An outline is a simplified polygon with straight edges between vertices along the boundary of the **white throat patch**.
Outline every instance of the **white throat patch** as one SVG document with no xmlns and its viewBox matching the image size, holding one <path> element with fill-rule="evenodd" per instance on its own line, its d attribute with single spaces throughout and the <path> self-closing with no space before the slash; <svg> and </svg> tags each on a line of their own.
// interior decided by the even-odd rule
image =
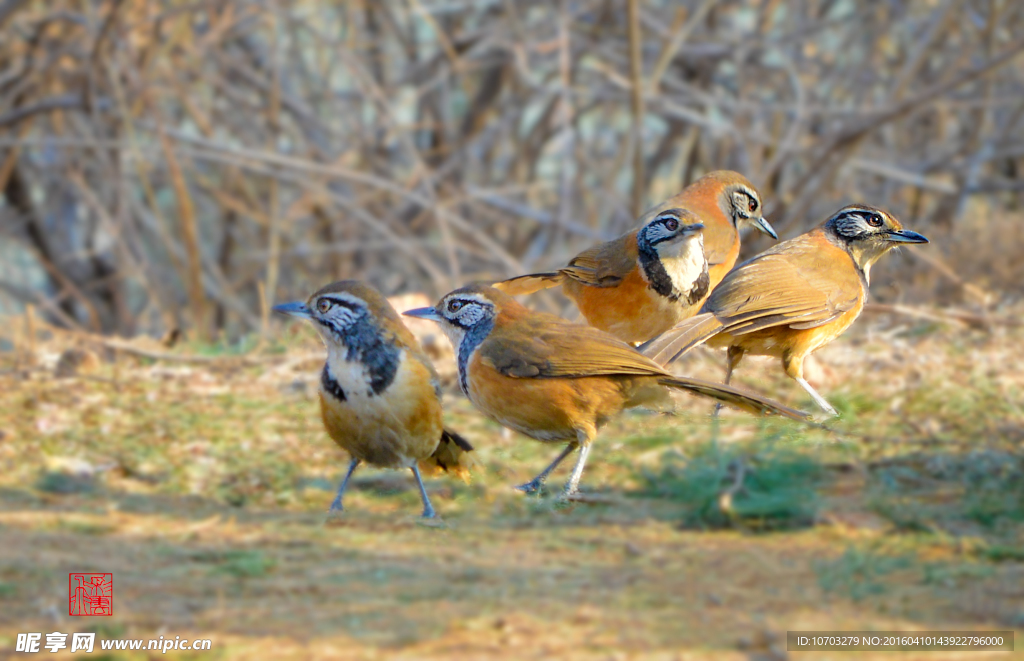
<svg viewBox="0 0 1024 661">
<path fill-rule="evenodd" d="M 706 260 L 702 233 L 698 233 L 673 244 L 659 244 L 655 246 L 659 258 L 675 289 L 681 292 L 688 292 L 706 268 Z"/>
</svg>

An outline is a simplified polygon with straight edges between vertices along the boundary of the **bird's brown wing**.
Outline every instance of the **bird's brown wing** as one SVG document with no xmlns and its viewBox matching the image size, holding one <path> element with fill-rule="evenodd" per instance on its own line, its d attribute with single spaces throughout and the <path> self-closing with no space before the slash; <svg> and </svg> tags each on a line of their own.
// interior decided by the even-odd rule
<svg viewBox="0 0 1024 661">
<path fill-rule="evenodd" d="M 506 327 L 515 329 L 514 333 L 494 331 L 480 347 L 481 359 L 506 376 L 517 378 L 572 378 L 602 376 L 655 376 L 660 384 L 705 396 L 756 414 L 777 414 L 797 420 L 807 420 L 806 414 L 744 389 L 671 375 L 630 346 L 599 330 L 566 322 L 556 317 L 534 313 Z"/>
<path fill-rule="evenodd" d="M 571 260 L 568 266 L 558 272 L 588 286 L 601 287 L 615 287 L 637 266 L 636 231 L 582 252 Z"/>
<path fill-rule="evenodd" d="M 813 232 L 774 247 L 738 267 L 714 290 L 704 309 L 712 313 L 731 335 L 744 334 L 770 327 L 784 325 L 804 329 L 816 327 L 828 323 L 856 306 L 864 294 L 864 287 L 855 269 L 846 268 L 840 261 L 850 259 L 845 251 Z"/>
<path fill-rule="evenodd" d="M 564 275 L 558 271 L 530 274 L 516 277 L 492 284 L 494 288 L 512 296 L 531 294 L 541 290 L 554 287 L 562 283 L 564 279 Z"/>
<path fill-rule="evenodd" d="M 623 375 L 668 375 L 663 369 L 627 344 L 608 334 L 592 327 L 571 323 L 551 315 L 532 313 L 508 325 L 515 332 L 502 332 L 500 323 L 480 348 L 481 358 L 504 375 L 519 378 L 545 378 Z"/>
</svg>

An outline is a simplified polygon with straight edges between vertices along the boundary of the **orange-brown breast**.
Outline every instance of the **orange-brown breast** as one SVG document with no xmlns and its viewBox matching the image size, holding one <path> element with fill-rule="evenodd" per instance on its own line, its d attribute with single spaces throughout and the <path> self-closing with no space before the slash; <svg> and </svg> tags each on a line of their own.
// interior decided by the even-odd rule
<svg viewBox="0 0 1024 661">
<path fill-rule="evenodd" d="M 634 268 L 617 287 L 602 288 L 585 285 L 569 278 L 563 284 L 563 292 L 574 301 L 589 324 L 614 335 L 625 342 L 643 342 L 665 331 L 681 320 L 682 306 L 669 301 L 650 288 L 640 273 L 639 268 Z"/>
<path fill-rule="evenodd" d="M 431 369 L 409 351 L 404 351 L 394 382 L 379 395 L 368 396 L 365 388 L 354 388 L 346 394 L 346 400 L 342 402 L 320 393 L 322 419 L 328 433 L 335 442 L 353 457 L 379 467 L 402 468 L 430 456 L 439 443 L 442 431 L 442 408 L 434 389 Z"/>
<path fill-rule="evenodd" d="M 733 267 L 739 255 L 740 245 L 739 234 L 733 231 L 735 239 L 727 253 L 724 261 L 714 265 L 709 264 L 708 268 L 709 282 L 709 291 L 712 291 L 724 278 Z"/>
<path fill-rule="evenodd" d="M 638 261 L 637 230 L 617 239 L 580 254 L 570 262 L 570 267 L 577 266 L 593 270 L 595 284 L 589 284 L 567 276 L 562 281 L 562 292 L 572 300 L 590 325 L 610 333 L 623 341 L 631 343 L 644 342 L 667 330 L 690 315 L 688 308 L 659 294 L 651 288 L 641 273 Z M 610 278 L 618 279 L 616 286 L 596 286 L 596 282 L 604 282 Z"/>
</svg>

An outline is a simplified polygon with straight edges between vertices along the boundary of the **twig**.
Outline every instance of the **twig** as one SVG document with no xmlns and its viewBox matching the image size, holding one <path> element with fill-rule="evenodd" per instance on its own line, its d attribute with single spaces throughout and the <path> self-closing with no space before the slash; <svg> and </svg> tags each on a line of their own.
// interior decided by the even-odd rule
<svg viewBox="0 0 1024 661">
<path fill-rule="evenodd" d="M 645 191 L 643 139 L 644 89 L 642 77 L 642 56 L 639 11 L 639 0 L 627 0 L 627 14 L 630 70 L 632 130 L 633 168 L 632 197 L 632 216 L 638 218 L 643 213 L 645 206 Z"/>
<path fill-rule="evenodd" d="M 0 116 L 0 128 L 5 128 L 16 124 L 38 114 L 58 111 L 73 110 L 83 111 L 88 109 L 80 94 L 65 94 L 38 101 L 34 103 L 16 108 Z M 102 110 L 110 107 L 110 100 L 105 98 L 98 98 L 92 107 Z"/>
</svg>

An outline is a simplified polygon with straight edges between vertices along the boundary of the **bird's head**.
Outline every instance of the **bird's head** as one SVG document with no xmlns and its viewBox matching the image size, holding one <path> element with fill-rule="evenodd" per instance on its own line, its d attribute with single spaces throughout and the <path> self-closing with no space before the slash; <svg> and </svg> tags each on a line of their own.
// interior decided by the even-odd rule
<svg viewBox="0 0 1024 661">
<path fill-rule="evenodd" d="M 702 245 L 701 236 L 704 226 L 695 214 L 685 209 L 676 208 L 660 212 L 640 229 L 637 236 L 638 244 L 641 248 L 653 250 L 661 254 L 663 250 L 671 248 L 677 251 L 679 245 L 689 241 L 696 245 Z"/>
<path fill-rule="evenodd" d="M 290 316 L 311 321 L 328 346 L 362 347 L 366 345 L 368 335 L 377 335 L 382 330 L 390 329 L 397 333 L 403 325 L 400 318 L 382 294 L 372 287 L 360 281 L 345 280 L 332 283 L 312 294 L 306 302 L 297 301 L 274 306 L 273 311 Z"/>
<path fill-rule="evenodd" d="M 705 176 L 716 179 L 720 189 L 718 199 L 720 208 L 731 218 L 737 230 L 747 227 L 752 227 L 774 239 L 778 239 L 778 235 L 770 224 L 763 216 L 763 206 L 759 193 L 752 183 L 739 173 L 731 171 L 718 171 Z"/>
<path fill-rule="evenodd" d="M 456 349 L 460 346 L 464 337 L 471 333 L 476 334 L 489 331 L 503 304 L 515 301 L 496 289 L 481 285 L 474 285 L 457 289 L 443 296 L 435 306 L 405 311 L 404 315 L 438 322 Z"/>
<path fill-rule="evenodd" d="M 867 276 L 872 265 L 884 254 L 902 244 L 929 243 L 928 239 L 919 233 L 904 229 L 899 221 L 892 215 L 886 211 L 865 205 L 850 205 L 841 209 L 826 221 L 823 226 L 827 235 L 846 249 Z"/>
</svg>

